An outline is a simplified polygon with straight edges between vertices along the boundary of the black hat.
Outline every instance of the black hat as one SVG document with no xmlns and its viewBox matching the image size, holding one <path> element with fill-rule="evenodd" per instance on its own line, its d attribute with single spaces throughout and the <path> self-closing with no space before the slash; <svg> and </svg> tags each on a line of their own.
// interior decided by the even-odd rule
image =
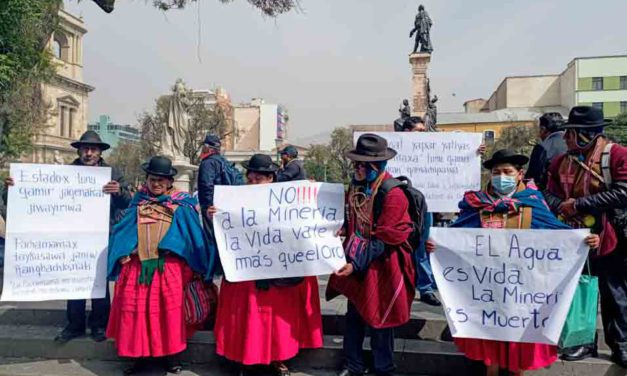
<svg viewBox="0 0 627 376">
<path fill-rule="evenodd" d="M 557 112 L 550 112 L 548 113 L 544 113 L 539 119 L 539 126 L 545 128 L 551 132 L 557 131 L 564 122 L 564 120 L 561 114 Z"/>
<path fill-rule="evenodd" d="M 528 163 L 529 159 L 527 156 L 513 152 L 512 150 L 506 149 L 502 149 L 493 153 L 492 158 L 487 160 L 483 163 L 483 167 L 487 169 L 492 169 L 496 165 L 501 164 L 508 163 L 519 166 L 522 166 Z"/>
<path fill-rule="evenodd" d="M 162 156 L 155 156 L 150 159 L 149 162 L 142 164 L 142 169 L 148 174 L 156 176 L 171 177 L 175 176 L 179 172 L 174 168 L 172 167 L 172 163 L 170 159 L 166 157 Z"/>
<path fill-rule="evenodd" d="M 357 142 L 355 149 L 350 151 L 345 154 L 346 157 L 354 161 L 373 162 L 389 160 L 395 157 L 397 153 L 396 151 L 388 147 L 387 140 L 377 135 L 368 133 L 360 136 Z"/>
<path fill-rule="evenodd" d="M 274 173 L 279 170 L 279 166 L 273 162 L 271 157 L 267 155 L 263 154 L 254 154 L 249 161 L 242 162 L 242 166 L 249 171 L 265 173 Z"/>
<path fill-rule="evenodd" d="M 587 106 L 574 106 L 569 113 L 568 121 L 561 127 L 565 129 L 573 128 L 580 129 L 601 128 L 610 125 L 611 121 L 603 118 L 603 111 L 595 107 Z"/>
<path fill-rule="evenodd" d="M 84 145 L 92 145 L 100 147 L 101 150 L 104 151 L 110 148 L 110 145 L 102 141 L 99 135 L 94 131 L 88 130 L 81 136 L 79 140 L 71 143 L 71 146 L 77 149 Z"/>
<path fill-rule="evenodd" d="M 203 143 L 208 146 L 215 148 L 220 148 L 221 146 L 221 142 L 220 138 L 217 135 L 209 133 L 211 134 L 207 134 L 205 138 Z"/>
<path fill-rule="evenodd" d="M 422 123 L 424 124 L 424 120 L 421 117 L 417 116 L 412 116 L 407 118 L 404 122 L 402 126 L 403 131 L 411 130 L 414 129 L 416 125 Z"/>
</svg>

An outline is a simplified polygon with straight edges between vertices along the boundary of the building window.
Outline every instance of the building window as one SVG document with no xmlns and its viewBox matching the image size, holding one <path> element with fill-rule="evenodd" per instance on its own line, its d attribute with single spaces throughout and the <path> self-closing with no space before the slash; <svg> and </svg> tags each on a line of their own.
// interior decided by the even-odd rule
<svg viewBox="0 0 627 376">
<path fill-rule="evenodd" d="M 627 101 L 621 101 L 620 104 L 620 113 L 627 113 Z"/>
<path fill-rule="evenodd" d="M 620 79 L 620 90 L 627 90 L 627 76 L 621 76 Z"/>
<path fill-rule="evenodd" d="M 592 108 L 593 107 L 600 109 L 602 112 L 604 108 L 604 103 L 602 102 L 593 102 L 592 104 Z"/>
<path fill-rule="evenodd" d="M 484 143 L 486 144 L 490 144 L 494 143 L 495 139 L 495 132 L 492 130 L 487 130 L 485 131 L 484 132 Z"/>
<path fill-rule="evenodd" d="M 54 55 L 59 59 L 65 61 L 70 62 L 69 55 L 70 57 L 69 51 L 70 47 L 69 44 L 68 39 L 63 33 L 59 32 L 55 32 L 54 34 L 52 46 Z"/>
<path fill-rule="evenodd" d="M 593 77 L 592 80 L 592 90 L 598 91 L 603 90 L 603 77 Z"/>
<path fill-rule="evenodd" d="M 59 106 L 59 134 L 60 136 L 64 136 L 65 120 L 66 115 L 65 112 L 66 107 L 64 106 Z"/>
</svg>

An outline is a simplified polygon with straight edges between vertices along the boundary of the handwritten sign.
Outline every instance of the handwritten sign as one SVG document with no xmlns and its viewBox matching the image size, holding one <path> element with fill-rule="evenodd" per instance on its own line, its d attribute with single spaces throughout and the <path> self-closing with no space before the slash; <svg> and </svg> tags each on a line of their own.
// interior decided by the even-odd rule
<svg viewBox="0 0 627 376">
<path fill-rule="evenodd" d="M 3 292 L 0 301 L 24 301 L 67 300 L 105 297 L 106 289 L 106 265 L 109 228 L 110 196 L 103 193 L 103 187 L 111 178 L 111 168 L 95 167 L 27 164 L 12 164 L 9 171 L 16 184 L 8 189 L 7 230 Z"/>
<path fill-rule="evenodd" d="M 437 243 L 437 249 L 431 256 L 431 264 L 438 287 L 442 296 L 448 322 L 454 337 L 473 338 L 518 342 L 557 344 L 588 252 L 584 239 L 588 234 L 589 230 L 526 230 L 431 228 L 431 238 Z"/>
<path fill-rule="evenodd" d="M 340 239 L 334 235 L 342 226 L 344 219 L 344 187 L 339 184 L 313 183 L 306 181 L 294 182 L 240 186 L 216 186 L 214 197 L 215 204 L 219 211 L 214 217 L 213 224 L 221 261 L 227 280 L 231 282 L 277 278 L 299 277 L 329 274 L 345 265 L 345 256 Z"/>
<path fill-rule="evenodd" d="M 397 156 L 388 162 L 387 171 L 394 176 L 407 176 L 411 181 L 413 186 L 421 191 L 425 196 L 430 212 L 459 212 L 458 204 L 466 191 L 473 190 L 479 190 L 481 186 L 481 164 L 477 151 L 483 139 L 480 133 L 430 132 L 376 132 L 376 134 L 386 139 L 389 147 L 397 151 Z M 354 137 L 355 142 L 362 133 L 355 132 Z"/>
</svg>

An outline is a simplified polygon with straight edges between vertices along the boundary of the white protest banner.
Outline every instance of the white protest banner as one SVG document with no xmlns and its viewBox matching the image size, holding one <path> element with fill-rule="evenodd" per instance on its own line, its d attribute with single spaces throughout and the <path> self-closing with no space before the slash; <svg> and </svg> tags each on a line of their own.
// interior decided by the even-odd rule
<svg viewBox="0 0 627 376">
<path fill-rule="evenodd" d="M 466 191 L 473 190 L 479 190 L 481 186 L 481 159 L 477 152 L 482 142 L 482 135 L 478 133 L 436 132 L 373 132 L 388 141 L 388 146 L 397 151 L 398 155 L 387 163 L 387 171 L 394 176 L 407 176 L 411 181 L 413 186 L 422 192 L 425 196 L 429 212 L 459 212 L 458 205 Z M 365 132 L 355 132 L 354 137 L 355 143 L 360 135 Z"/>
<path fill-rule="evenodd" d="M 344 187 L 340 184 L 314 183 L 307 181 L 290 182 L 258 185 L 234 186 L 215 186 L 214 203 L 219 212 L 214 215 L 213 225 L 221 262 L 228 281 L 233 282 L 264 279 L 311 276 L 329 274 L 345 265 L 345 256 L 340 238 L 334 235 L 342 226 L 344 219 Z"/>
<path fill-rule="evenodd" d="M 584 264 L 589 251 L 584 242 L 585 237 L 589 234 L 589 230 L 520 230 L 453 228 L 432 228 L 430 234 L 437 247 L 430 257 L 433 271 L 437 285 L 442 297 L 449 326 L 454 337 L 473 338 L 518 342 L 557 344 Z"/>
<path fill-rule="evenodd" d="M 7 228 L 3 292 L 0 301 L 32 301 L 104 298 L 107 286 L 106 278 L 109 225 L 110 196 L 103 193 L 103 186 L 111 180 L 111 168 L 58 165 L 10 164 L 10 175 L 16 184 L 8 189 Z"/>
</svg>

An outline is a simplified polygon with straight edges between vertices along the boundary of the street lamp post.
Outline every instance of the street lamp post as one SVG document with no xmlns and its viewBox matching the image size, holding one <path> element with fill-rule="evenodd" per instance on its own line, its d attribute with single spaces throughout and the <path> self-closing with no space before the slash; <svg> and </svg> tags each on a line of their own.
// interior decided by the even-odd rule
<svg viewBox="0 0 627 376">
<path fill-rule="evenodd" d="M 280 166 L 281 161 L 280 154 L 280 147 L 281 147 L 283 143 L 283 139 L 279 138 L 275 138 L 276 154 L 277 162 Z"/>
</svg>

